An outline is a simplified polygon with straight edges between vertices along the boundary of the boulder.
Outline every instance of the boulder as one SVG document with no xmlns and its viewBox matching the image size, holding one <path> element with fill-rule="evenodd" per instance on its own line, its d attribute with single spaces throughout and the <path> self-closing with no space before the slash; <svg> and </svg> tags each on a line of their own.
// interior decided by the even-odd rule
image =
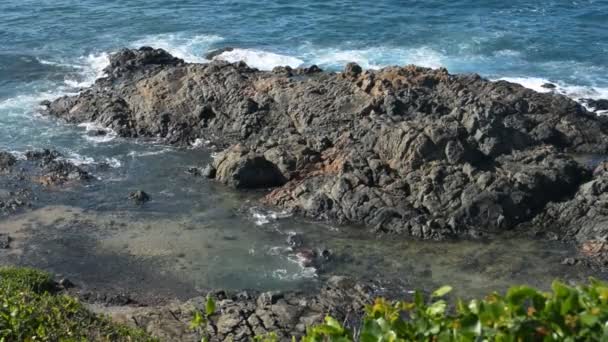
<svg viewBox="0 0 608 342">
<path fill-rule="evenodd" d="M 137 204 L 143 204 L 149 201 L 150 197 L 146 192 L 139 190 L 136 191 L 134 191 L 129 194 L 128 198 Z"/>
</svg>

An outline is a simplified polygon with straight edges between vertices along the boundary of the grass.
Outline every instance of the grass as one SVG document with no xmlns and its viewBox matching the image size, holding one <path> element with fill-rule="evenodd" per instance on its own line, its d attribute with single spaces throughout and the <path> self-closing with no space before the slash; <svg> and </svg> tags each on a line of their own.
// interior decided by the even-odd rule
<svg viewBox="0 0 608 342">
<path fill-rule="evenodd" d="M 96 315 L 87 310 L 77 299 L 66 295 L 56 294 L 53 291 L 55 285 L 50 274 L 45 272 L 29 268 L 4 267 L 0 269 L 0 341 L 147 341 L 157 341 L 141 330 L 114 323 L 105 317 Z"/>
</svg>

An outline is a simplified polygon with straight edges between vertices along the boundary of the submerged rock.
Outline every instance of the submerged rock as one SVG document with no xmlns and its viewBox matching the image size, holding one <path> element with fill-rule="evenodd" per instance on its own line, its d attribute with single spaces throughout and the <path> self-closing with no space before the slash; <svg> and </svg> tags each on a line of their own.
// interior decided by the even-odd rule
<svg viewBox="0 0 608 342">
<path fill-rule="evenodd" d="M 11 240 L 10 236 L 8 234 L 0 233 L 0 249 L 6 249 L 10 248 L 10 244 Z"/>
<path fill-rule="evenodd" d="M 130 193 L 128 197 L 129 199 L 138 204 L 143 204 L 149 201 L 150 197 L 146 192 L 139 190 Z"/>
<path fill-rule="evenodd" d="M 0 216 L 11 215 L 24 208 L 31 207 L 38 198 L 38 194 L 50 187 L 54 188 L 71 185 L 75 185 L 90 181 L 92 178 L 89 173 L 63 158 L 59 152 L 50 150 L 37 150 L 35 151 L 28 151 L 24 154 L 25 158 L 18 158 L 12 153 L 0 151 Z"/>
<path fill-rule="evenodd" d="M 216 177 L 217 170 L 216 170 L 214 166 L 210 164 L 209 164 L 204 168 L 202 169 L 201 174 L 204 177 L 212 179 Z"/>
<path fill-rule="evenodd" d="M 303 69 L 279 68 L 272 72 L 259 71 L 244 64 L 216 61 L 206 64 L 184 63 L 162 50 L 144 49 L 124 50 L 111 57 L 108 75 L 78 95 L 62 97 L 47 105 L 46 113 L 73 122 L 95 122 L 112 129 L 125 137 L 159 137 L 170 143 L 184 146 L 197 139 L 204 139 L 224 148 L 213 163 L 218 181 L 237 188 L 276 188 L 263 201 L 268 204 L 285 208 L 316 219 L 363 224 L 377 231 L 405 234 L 427 239 L 437 239 L 453 236 L 476 236 L 511 229 L 541 214 L 547 205 L 572 199 L 579 187 L 591 179 L 590 172 L 575 162 L 569 153 L 608 153 L 608 120 L 593 114 L 571 99 L 555 93 L 540 93 L 506 81 L 491 82 L 476 75 L 451 75 L 444 69 L 432 69 L 410 66 L 368 71 L 353 63 L 348 64 L 343 73 L 325 73 L 313 67 Z"/>
</svg>

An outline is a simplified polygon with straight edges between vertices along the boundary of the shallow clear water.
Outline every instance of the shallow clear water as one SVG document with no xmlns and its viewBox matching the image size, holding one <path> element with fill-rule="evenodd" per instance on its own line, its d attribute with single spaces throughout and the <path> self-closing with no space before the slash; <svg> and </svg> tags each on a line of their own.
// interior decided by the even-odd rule
<svg viewBox="0 0 608 342">
<path fill-rule="evenodd" d="M 0 3 L 0 148 L 15 151 L 46 147 L 58 148 L 71 160 L 91 169 L 98 180 L 82 188 L 51 193 L 39 203 L 48 206 L 18 219 L 0 222 L 1 229 L 14 231 L 23 243 L 21 253 L 10 256 L 25 263 L 34 264 L 95 283 L 107 284 L 135 274 L 147 273 L 151 283 L 183 284 L 183 288 L 290 288 L 314 285 L 317 279 L 337 272 L 370 277 L 380 273 L 416 288 L 452 283 L 468 294 L 523 281 L 546 286 L 553 277 L 569 274 L 575 279 L 585 272 L 558 265 L 568 252 L 564 246 L 517 240 L 494 242 L 423 243 L 390 239 L 375 239 L 356 227 L 328 227 L 291 218 L 268 219 L 269 213 L 255 207 L 257 193 L 237 193 L 184 172 L 188 167 L 204 165 L 211 156 L 202 148 L 179 150 L 149 142 L 126 141 L 112 136 L 90 137 L 86 127 L 69 126 L 35 115 L 38 101 L 77 92 L 101 75 L 109 53 L 123 47 L 153 46 L 164 48 L 187 61 L 204 62 L 204 53 L 226 45 L 237 48 L 219 57 L 231 61 L 242 59 L 261 70 L 285 64 L 294 66 L 316 64 L 335 71 L 353 60 L 366 68 L 412 63 L 432 67 L 446 66 L 451 72 L 477 72 L 492 79 L 507 78 L 539 90 L 546 80 L 558 84 L 559 91 L 573 97 L 608 97 L 608 2 L 595 0 L 523 1 L 355 1 L 192 1 L 5 0 Z M 333 251 L 333 258 L 316 273 L 297 264 L 293 251 L 286 250 L 286 237 L 295 231 L 302 234 L 310 248 L 324 247 Z M 128 192 L 140 188 L 151 194 L 153 201 L 140 208 L 125 200 Z M 72 223 L 84 218 L 89 224 L 77 230 Z M 116 268 L 100 264 L 99 260 L 117 264 Z"/>
</svg>

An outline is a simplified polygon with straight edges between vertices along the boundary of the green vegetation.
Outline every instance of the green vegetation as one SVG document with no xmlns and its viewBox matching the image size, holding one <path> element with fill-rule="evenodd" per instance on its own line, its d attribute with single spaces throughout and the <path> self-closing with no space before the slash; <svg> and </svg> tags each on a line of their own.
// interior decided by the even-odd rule
<svg viewBox="0 0 608 342">
<path fill-rule="evenodd" d="M 326 317 L 325 323 L 308 328 L 307 335 L 300 338 L 300 342 L 335 341 L 361 341 L 365 342 L 394 341 L 602 341 L 608 341 L 608 284 L 592 279 L 587 285 L 569 286 L 557 281 L 553 283 L 551 292 L 542 292 L 526 286 L 511 287 L 504 296 L 494 293 L 483 299 L 465 302 L 458 299 L 452 308 L 444 298 L 451 292 L 450 286 L 443 287 L 427 296 L 417 291 L 412 302 L 378 299 L 366 309 L 361 326 L 352 331 L 343 327 L 341 323 L 332 317 Z M 73 297 L 53 294 L 54 282 L 49 274 L 32 268 L 0 268 L 0 341 L 155 341 L 142 331 L 113 323 L 107 318 L 98 316 L 88 311 Z M 195 312 L 190 326 L 204 335 L 206 325 L 216 310 L 215 302 L 209 298 L 203 313 Z M 276 333 L 254 338 L 258 342 L 271 342 L 279 340 Z"/>
<path fill-rule="evenodd" d="M 306 336 L 301 338 L 302 342 L 332 341 L 345 342 L 357 340 L 365 342 L 396 341 L 574 341 L 608 341 L 608 284 L 591 279 L 589 285 L 572 287 L 556 281 L 552 286 L 552 292 L 546 293 L 524 286 L 513 287 L 503 296 L 494 293 L 481 300 L 472 300 L 467 303 L 458 300 L 454 309 L 448 309 L 448 304 L 444 298 L 451 290 L 450 286 L 442 287 L 426 298 L 419 292 L 415 294 L 413 302 L 389 302 L 383 299 L 377 299 L 374 304 L 367 307 L 362 325 L 356 333 L 346 329 L 334 318 L 326 317 L 324 324 L 309 328 Z M 277 342 L 277 334 L 269 334 L 255 338 L 260 342 Z"/>
<path fill-rule="evenodd" d="M 54 286 L 51 275 L 42 271 L 26 268 L 2 267 L 0 271 L 0 341 L 155 341 L 142 331 L 113 323 L 107 318 L 98 316 L 88 311 L 74 298 L 64 295 L 55 295 L 51 293 Z"/>
</svg>

